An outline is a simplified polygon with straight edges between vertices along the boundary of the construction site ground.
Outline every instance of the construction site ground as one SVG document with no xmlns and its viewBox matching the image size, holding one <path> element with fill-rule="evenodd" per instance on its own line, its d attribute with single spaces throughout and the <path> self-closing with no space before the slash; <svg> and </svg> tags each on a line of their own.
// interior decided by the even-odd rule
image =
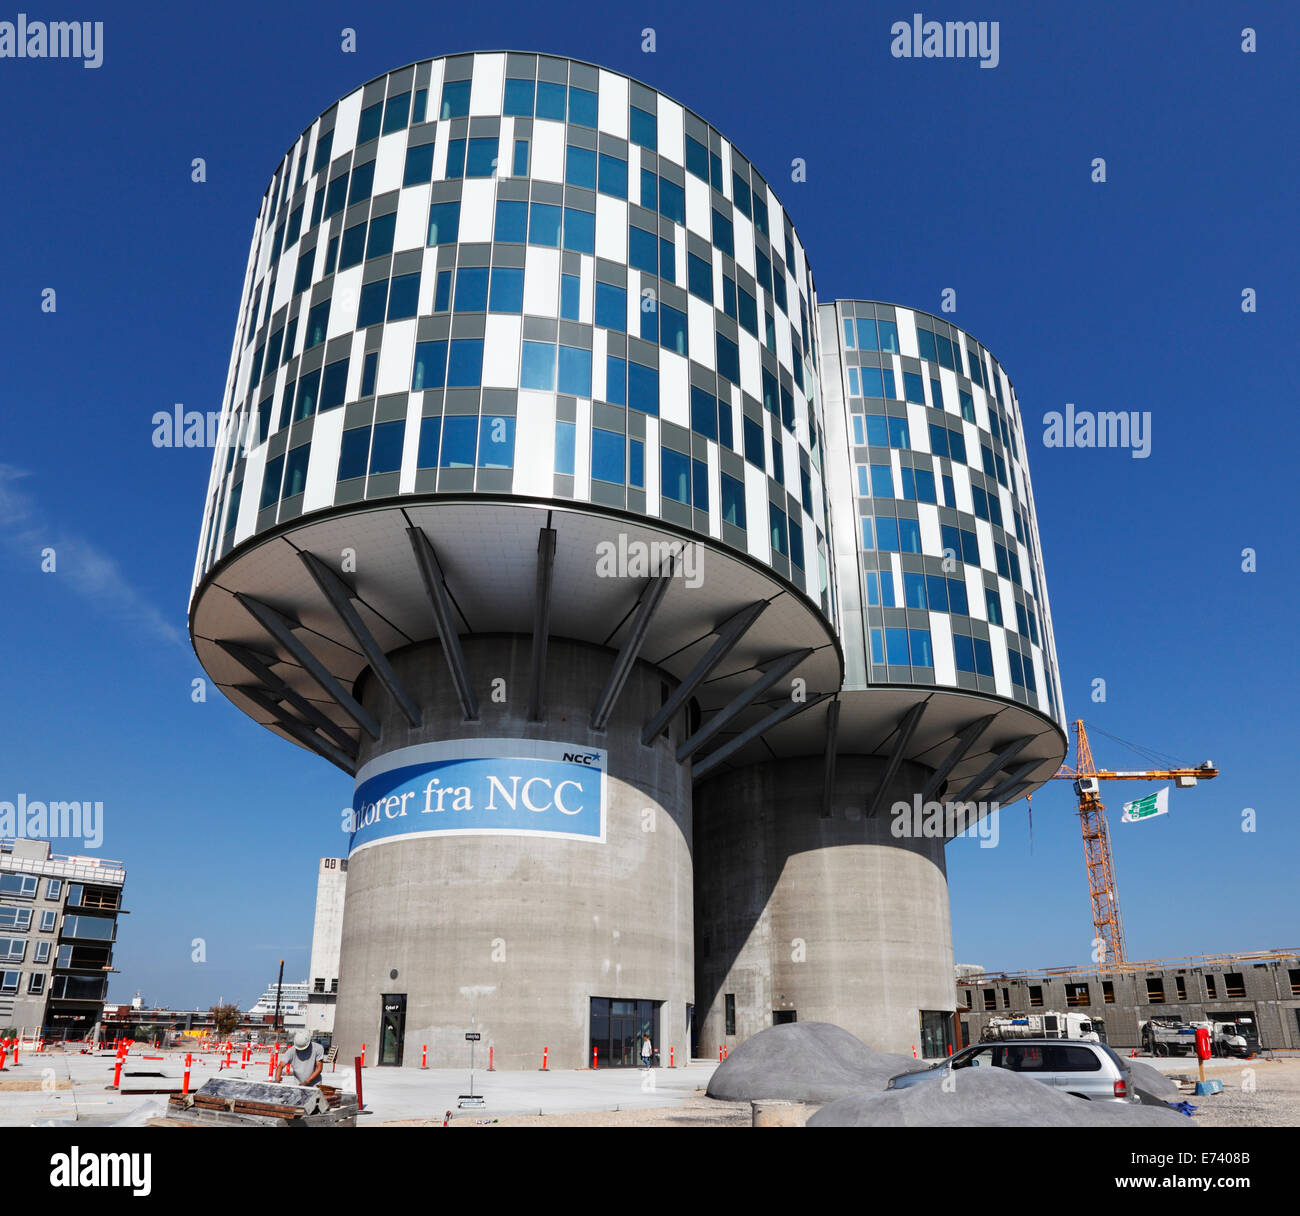
<svg viewBox="0 0 1300 1216">
<path fill-rule="evenodd" d="M 752 1120 L 749 1102 L 719 1102 L 703 1095 L 716 1064 L 696 1060 L 686 1067 L 653 1070 L 627 1069 L 475 1072 L 475 1091 L 485 1099 L 482 1107 L 460 1107 L 458 1098 L 469 1091 L 469 1069 L 366 1068 L 362 1075 L 366 1107 L 358 1126 L 441 1126 L 449 1111 L 451 1126 L 748 1126 Z M 131 1094 L 132 1090 L 180 1087 L 184 1070 L 184 1052 L 144 1052 L 163 1059 L 144 1059 L 133 1052 L 123 1070 L 121 1090 L 112 1090 L 114 1059 L 111 1053 L 93 1056 L 47 1050 L 44 1054 L 21 1053 L 17 1068 L 9 1060 L 0 1075 L 0 1126 L 70 1126 L 147 1125 L 166 1116 L 167 1094 Z M 1206 1076 L 1223 1081 L 1224 1092 L 1206 1097 L 1185 1096 L 1196 1108 L 1193 1122 L 1206 1127 L 1300 1126 L 1300 1054 L 1272 1059 L 1206 1061 Z M 217 1054 L 195 1055 L 189 1083 L 194 1090 L 212 1076 L 240 1076 L 237 1060 L 233 1072 L 219 1072 Z M 1169 1075 L 1196 1079 L 1196 1060 L 1143 1058 Z M 353 1092 L 353 1070 L 340 1067 L 324 1080 Z M 257 1056 L 244 1074 L 249 1080 L 265 1080 L 269 1062 Z"/>
</svg>

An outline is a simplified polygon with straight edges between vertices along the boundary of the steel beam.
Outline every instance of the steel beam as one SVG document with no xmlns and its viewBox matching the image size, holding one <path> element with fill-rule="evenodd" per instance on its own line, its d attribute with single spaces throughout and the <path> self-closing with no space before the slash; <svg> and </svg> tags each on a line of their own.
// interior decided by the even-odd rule
<svg viewBox="0 0 1300 1216">
<path fill-rule="evenodd" d="M 767 601 L 756 601 L 734 614 L 714 630 L 717 639 L 659 710 L 643 728 L 641 743 L 648 746 L 667 726 L 672 717 L 738 642 L 767 606 Z"/>
<path fill-rule="evenodd" d="M 420 727 L 422 715 L 391 666 L 383 650 L 352 604 L 352 599 L 357 598 L 355 590 L 346 584 L 338 574 L 311 552 L 299 552 L 299 557 L 348 632 L 365 655 L 374 674 L 399 707 L 411 726 Z"/>
<path fill-rule="evenodd" d="M 737 751 L 772 728 L 798 713 L 818 704 L 836 694 L 824 692 L 805 701 L 786 700 L 781 703 L 772 711 L 735 737 L 706 755 L 692 770 L 692 781 L 700 781 Z"/>
<path fill-rule="evenodd" d="M 968 782 L 962 790 L 952 801 L 959 802 L 966 802 L 974 792 L 980 789 L 991 776 L 1001 769 L 1033 740 L 1033 736 L 1025 736 L 1010 743 L 997 753 L 979 774 Z"/>
<path fill-rule="evenodd" d="M 539 532 L 532 646 L 529 708 L 529 721 L 541 722 L 545 709 L 545 674 L 557 532 L 549 527 L 543 527 Z"/>
<path fill-rule="evenodd" d="M 642 590 L 628 634 L 616 658 L 609 676 L 592 712 L 590 724 L 593 730 L 603 730 L 644 644 L 652 616 L 661 603 L 672 581 L 672 572 L 652 579 Z"/>
<path fill-rule="evenodd" d="M 235 598 L 249 613 L 284 649 L 290 653 L 327 694 L 331 696 L 348 715 L 373 738 L 378 739 L 380 732 L 379 724 L 367 710 L 348 693 L 317 657 L 292 631 L 293 625 L 277 610 L 242 592 L 235 592 Z"/>
<path fill-rule="evenodd" d="M 773 661 L 772 665 L 762 677 L 743 690 L 726 706 L 718 712 L 693 735 L 677 747 L 676 758 L 680 764 L 693 755 L 700 747 L 786 675 L 814 653 L 812 648 L 805 648 L 784 655 Z"/>
<path fill-rule="evenodd" d="M 990 714 L 971 723 L 960 732 L 956 743 L 935 771 L 922 792 L 922 803 L 929 801 L 934 797 L 953 768 L 958 764 L 978 738 L 994 719 L 997 714 Z"/>
<path fill-rule="evenodd" d="M 837 697 L 828 708 L 826 746 L 825 750 L 821 818 L 832 818 L 832 801 L 836 770 L 838 732 L 841 704 Z"/>
<path fill-rule="evenodd" d="M 315 705 L 274 672 L 261 656 L 237 643 L 218 640 L 217 645 L 263 684 L 270 694 L 293 705 L 310 724 L 331 734 L 345 750 L 355 746 L 355 742 L 346 731 L 326 715 Z"/>
<path fill-rule="evenodd" d="M 307 723 L 290 715 L 261 687 L 236 685 L 235 689 L 272 716 L 275 724 L 285 730 L 300 742 L 350 775 L 354 775 L 357 767 L 356 754 L 337 747 L 319 736 Z"/>
<path fill-rule="evenodd" d="M 872 800 L 866 811 L 866 818 L 873 818 L 877 813 L 884 800 L 887 789 L 894 778 L 900 766 L 907 748 L 928 704 L 927 700 L 917 702 L 907 713 L 897 729 L 898 738 Z"/>
<path fill-rule="evenodd" d="M 451 602 L 444 575 L 433 548 L 425 533 L 419 528 L 409 527 L 407 531 L 433 611 L 439 639 L 452 682 L 466 719 L 472 721 L 478 720 L 478 702 L 470 679 L 459 636 L 452 618 Z"/>
<path fill-rule="evenodd" d="M 1033 770 L 1042 764 L 1043 760 L 1031 760 L 1021 765 L 1001 782 L 987 795 L 985 800 L 991 803 L 1001 803 L 1002 798 L 1013 789 L 1030 783 L 1026 780 Z"/>
</svg>

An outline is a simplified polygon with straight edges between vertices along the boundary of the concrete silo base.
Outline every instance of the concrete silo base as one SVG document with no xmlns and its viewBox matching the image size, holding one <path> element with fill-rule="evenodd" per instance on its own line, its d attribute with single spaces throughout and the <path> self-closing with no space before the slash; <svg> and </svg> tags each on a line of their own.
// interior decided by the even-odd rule
<svg viewBox="0 0 1300 1216">
<path fill-rule="evenodd" d="M 715 1060 L 722 1043 L 731 1047 L 779 1020 L 830 1022 L 847 1030 L 880 1052 L 922 1052 L 921 1013 L 955 1010 L 953 958 L 943 838 L 895 837 L 890 807 L 922 790 L 930 772 L 914 764 L 901 764 L 877 816 L 864 818 L 886 764 L 881 759 L 840 755 L 830 818 L 822 818 L 823 762 L 819 759 L 776 761 L 740 769 L 706 781 L 695 790 L 696 923 L 701 926 L 696 952 L 697 1050 Z M 734 1025 L 728 1026 L 728 993 L 733 999 Z"/>
<path fill-rule="evenodd" d="M 395 836 L 358 849 L 350 857 L 343 930 L 335 1040 L 349 1061 L 366 1043 L 366 1064 L 396 1063 L 392 1031 L 383 1043 L 385 1006 L 403 1005 L 402 1065 L 418 1067 L 426 1044 L 428 1067 L 468 1067 L 468 1031 L 480 1032 L 475 1064 L 486 1068 L 490 1045 L 496 1068 L 538 1069 L 546 1047 L 552 1069 L 591 1066 L 591 1000 L 612 999 L 608 1033 L 599 1043 L 601 1067 L 611 1065 L 608 1034 L 618 1034 L 639 1057 L 639 1031 L 646 1001 L 653 1002 L 658 1025 L 653 1044 L 687 1043 L 687 1008 L 693 997 L 693 926 L 691 794 L 688 773 L 674 758 L 678 724 L 649 748 L 640 743 L 641 726 L 660 708 L 667 684 L 656 669 L 639 663 L 631 674 L 605 731 L 590 730 L 591 703 L 609 673 L 613 651 L 553 638 L 548 653 L 545 720 L 528 721 L 530 637 L 462 638 L 466 662 L 479 696 L 480 721 L 464 722 L 438 645 L 421 644 L 390 656 L 394 669 L 422 711 L 423 724 L 413 728 L 378 684 L 368 677 L 361 698 L 383 727 L 380 739 L 362 750 L 358 782 L 365 785 L 366 764 L 401 749 L 442 740 L 465 741 L 468 755 L 502 758 L 501 772 L 508 772 L 513 741 L 544 740 L 608 752 L 604 841 L 512 834 Z"/>
</svg>

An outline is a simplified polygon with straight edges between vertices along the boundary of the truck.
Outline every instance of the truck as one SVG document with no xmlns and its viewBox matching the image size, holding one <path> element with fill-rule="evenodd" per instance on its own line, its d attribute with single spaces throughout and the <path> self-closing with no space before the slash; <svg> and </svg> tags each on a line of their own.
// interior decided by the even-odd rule
<svg viewBox="0 0 1300 1216">
<path fill-rule="evenodd" d="M 1142 1049 L 1152 1056 L 1195 1055 L 1197 1025 L 1206 1026 L 1206 1023 L 1195 1024 L 1175 1017 L 1155 1017 L 1141 1023 L 1139 1027 Z"/>
<path fill-rule="evenodd" d="M 1259 1049 L 1258 1031 L 1253 1019 L 1248 1017 L 1238 1017 L 1233 1020 L 1211 1022 L 1211 1048 L 1214 1056 L 1235 1056 L 1247 1058 L 1257 1053 Z"/>
<path fill-rule="evenodd" d="M 1038 1014 L 991 1018 L 981 1031 L 981 1041 L 988 1042 L 1027 1038 L 1077 1039 L 1105 1043 L 1105 1024 L 1099 1019 L 1076 1013 L 1045 1012 Z"/>
</svg>

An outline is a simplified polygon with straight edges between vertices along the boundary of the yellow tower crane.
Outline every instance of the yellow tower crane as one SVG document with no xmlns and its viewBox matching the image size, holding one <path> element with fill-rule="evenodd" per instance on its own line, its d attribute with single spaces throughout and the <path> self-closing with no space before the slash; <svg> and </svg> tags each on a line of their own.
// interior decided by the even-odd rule
<svg viewBox="0 0 1300 1216">
<path fill-rule="evenodd" d="M 1135 771 L 1102 770 L 1095 767 L 1084 723 L 1076 719 L 1076 761 L 1074 769 L 1065 764 L 1052 778 L 1073 780 L 1082 831 L 1095 937 L 1102 943 L 1102 963 L 1121 965 L 1126 962 L 1126 949 L 1106 815 L 1100 797 L 1100 782 L 1112 780 L 1172 780 L 1179 789 L 1195 786 L 1199 780 L 1217 777 L 1218 771 L 1208 761 L 1195 768 L 1176 768 Z"/>
</svg>

